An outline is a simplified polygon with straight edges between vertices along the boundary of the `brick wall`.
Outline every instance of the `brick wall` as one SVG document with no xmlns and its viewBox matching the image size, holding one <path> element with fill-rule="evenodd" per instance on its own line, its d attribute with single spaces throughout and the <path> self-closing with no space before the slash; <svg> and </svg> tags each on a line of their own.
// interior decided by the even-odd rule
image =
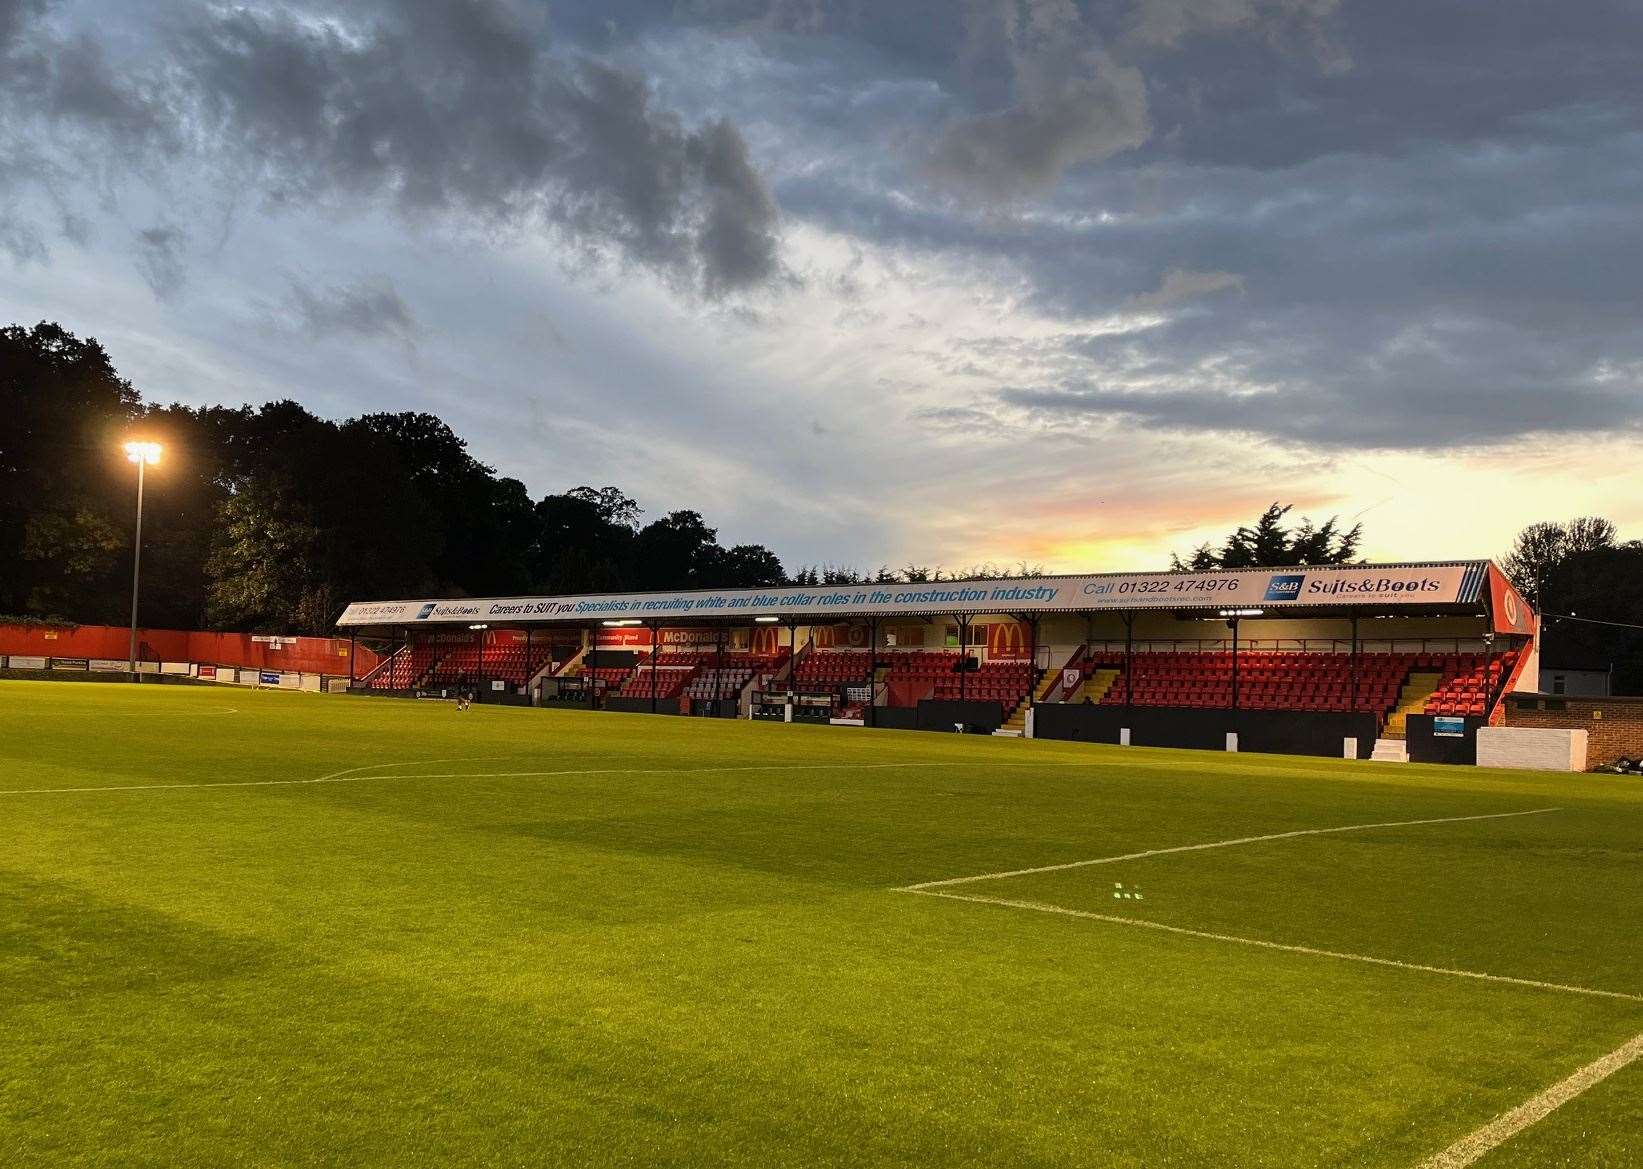
<svg viewBox="0 0 1643 1169">
<path fill-rule="evenodd" d="M 1643 697 L 1590 698 L 1555 696 L 1514 695 L 1505 702 L 1505 725 L 1517 727 L 1571 729 L 1585 729 L 1588 733 L 1588 767 L 1611 763 L 1622 756 L 1643 758 Z"/>
</svg>

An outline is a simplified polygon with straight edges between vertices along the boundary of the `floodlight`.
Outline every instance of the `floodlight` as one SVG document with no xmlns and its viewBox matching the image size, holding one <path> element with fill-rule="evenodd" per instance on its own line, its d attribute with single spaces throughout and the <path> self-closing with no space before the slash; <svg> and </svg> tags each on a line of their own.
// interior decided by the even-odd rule
<svg viewBox="0 0 1643 1169">
<path fill-rule="evenodd" d="M 138 640 L 137 629 L 140 583 L 144 473 L 146 466 L 157 464 L 161 454 L 161 445 L 155 441 L 129 440 L 122 445 L 128 460 L 137 465 L 136 522 L 133 549 L 133 576 L 128 665 L 133 679 L 137 678 L 137 660 Z"/>
<path fill-rule="evenodd" d="M 1223 618 L 1258 617 L 1264 615 L 1264 610 L 1260 609 L 1229 609 L 1219 611 L 1219 616 Z"/>
<path fill-rule="evenodd" d="M 761 616 L 754 619 L 756 623 L 777 623 L 780 619 L 775 616 Z"/>
</svg>

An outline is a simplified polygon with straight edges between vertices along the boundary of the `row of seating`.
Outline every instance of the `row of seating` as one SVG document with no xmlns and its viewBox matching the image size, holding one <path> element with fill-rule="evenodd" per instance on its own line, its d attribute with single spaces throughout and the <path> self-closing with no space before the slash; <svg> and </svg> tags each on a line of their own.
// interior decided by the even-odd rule
<svg viewBox="0 0 1643 1169">
<path fill-rule="evenodd" d="M 1465 655 L 1444 663 L 1441 681 L 1426 703 L 1424 713 L 1444 715 L 1480 715 L 1486 713 L 1492 697 L 1499 694 L 1517 663 L 1517 651 L 1509 650 L 1502 653 L 1485 657 L 1478 655 Z"/>
<path fill-rule="evenodd" d="M 1432 714 L 1482 715 L 1501 692 L 1516 662 L 1516 652 L 1442 654 L 1303 654 L 1250 652 L 1238 654 L 1237 704 L 1252 709 L 1287 709 L 1313 711 L 1368 711 L 1387 718 L 1404 700 L 1406 687 L 1431 676 L 1439 681 L 1422 708 Z M 1146 652 L 1126 657 L 1109 653 L 1091 654 L 1086 663 L 1087 670 L 1104 669 L 1118 674 L 1099 701 L 1105 705 L 1220 707 L 1233 705 L 1231 653 Z M 1420 702 L 1421 691 L 1415 690 L 1410 700 Z"/>
<path fill-rule="evenodd" d="M 413 643 L 402 648 L 390 657 L 386 663 L 371 676 L 368 685 L 374 688 L 393 690 L 405 690 L 414 686 L 432 666 L 434 659 L 434 646 L 426 643 Z"/>
<path fill-rule="evenodd" d="M 535 649 L 528 655 L 523 643 L 497 643 L 482 646 L 460 645 L 452 648 L 437 660 L 428 678 L 432 684 L 453 684 L 475 679 L 497 679 L 516 685 L 524 685 L 530 676 L 548 660 L 547 647 Z"/>
<path fill-rule="evenodd" d="M 823 687 L 864 681 L 872 671 L 873 657 L 865 650 L 817 650 L 810 653 L 796 666 L 795 679 L 798 685 Z"/>
</svg>

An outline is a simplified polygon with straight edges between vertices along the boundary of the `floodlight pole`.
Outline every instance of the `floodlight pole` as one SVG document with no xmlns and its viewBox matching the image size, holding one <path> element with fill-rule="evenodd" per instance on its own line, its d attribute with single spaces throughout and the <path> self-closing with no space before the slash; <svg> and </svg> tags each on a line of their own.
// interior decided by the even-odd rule
<svg viewBox="0 0 1643 1169">
<path fill-rule="evenodd" d="M 136 521 L 134 544 L 134 555 L 129 647 L 129 669 L 135 681 L 138 677 L 136 668 L 137 654 L 137 630 L 140 582 L 140 563 L 142 532 L 142 522 L 146 458 L 137 458 L 136 463 L 138 469 L 137 486 Z"/>
</svg>

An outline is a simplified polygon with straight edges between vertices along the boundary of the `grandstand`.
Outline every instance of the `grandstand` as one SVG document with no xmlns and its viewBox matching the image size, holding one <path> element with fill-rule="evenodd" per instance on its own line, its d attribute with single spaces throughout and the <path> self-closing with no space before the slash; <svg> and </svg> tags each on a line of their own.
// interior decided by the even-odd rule
<svg viewBox="0 0 1643 1169">
<path fill-rule="evenodd" d="M 603 709 L 773 718 L 820 717 L 841 723 L 1129 742 L 1391 756 L 1448 749 L 1435 739 L 1471 737 L 1499 715 L 1503 699 L 1534 660 L 1535 617 L 1494 564 L 1461 562 L 1039 578 L 1022 580 L 567 597 L 368 602 L 351 605 L 339 624 L 384 646 L 386 661 L 355 685 L 367 693 L 419 694 L 473 682 L 489 701 L 580 704 Z"/>
</svg>

